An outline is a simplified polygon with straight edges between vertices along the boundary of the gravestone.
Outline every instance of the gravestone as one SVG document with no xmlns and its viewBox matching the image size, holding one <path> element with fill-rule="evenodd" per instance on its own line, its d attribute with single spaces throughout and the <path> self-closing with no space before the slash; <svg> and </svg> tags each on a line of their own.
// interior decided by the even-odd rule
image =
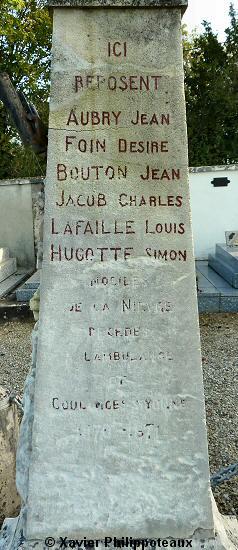
<svg viewBox="0 0 238 550">
<path fill-rule="evenodd" d="M 180 539 L 195 539 L 194 547 L 214 548 L 214 523 L 210 490 L 193 251 L 189 199 L 187 146 L 181 34 L 181 17 L 188 0 L 52 0 L 48 3 L 54 7 L 54 24 L 49 139 L 39 337 L 34 404 L 34 414 L 25 535 L 30 548 L 50 537 L 51 547 L 59 537 L 102 540 L 115 537 Z"/>
<path fill-rule="evenodd" d="M 238 231 L 225 231 L 226 244 L 216 244 L 215 250 L 215 254 L 209 254 L 208 261 L 208 265 L 220 275 L 234 288 L 238 288 Z"/>
<path fill-rule="evenodd" d="M 238 288 L 238 247 L 234 245 L 233 246 L 229 246 L 225 244 L 216 244 L 215 250 L 215 254 L 209 254 L 208 259 L 208 265 L 220 275 L 234 288 Z"/>
</svg>

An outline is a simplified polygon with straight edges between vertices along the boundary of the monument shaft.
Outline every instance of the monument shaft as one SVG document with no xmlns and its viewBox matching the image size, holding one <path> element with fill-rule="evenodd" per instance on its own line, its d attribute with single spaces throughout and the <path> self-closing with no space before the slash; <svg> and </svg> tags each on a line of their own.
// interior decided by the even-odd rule
<svg viewBox="0 0 238 550">
<path fill-rule="evenodd" d="M 27 533 L 29 539 L 41 539 L 50 535 L 95 538 L 107 536 L 158 537 L 190 537 L 199 529 L 206 537 L 212 534 L 213 524 L 211 507 L 194 265 L 189 200 L 187 145 L 181 35 L 181 9 L 187 2 L 158 2 L 148 7 L 111 6 L 89 8 L 89 2 L 55 2 L 50 119 L 40 323 L 33 432 L 33 447 L 29 478 Z"/>
</svg>

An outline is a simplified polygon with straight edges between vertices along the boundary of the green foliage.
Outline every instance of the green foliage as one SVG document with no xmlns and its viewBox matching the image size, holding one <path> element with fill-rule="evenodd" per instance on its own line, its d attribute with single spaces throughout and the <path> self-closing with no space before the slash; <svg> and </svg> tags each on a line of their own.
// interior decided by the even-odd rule
<svg viewBox="0 0 238 550">
<path fill-rule="evenodd" d="M 204 32 L 198 36 L 195 32 L 189 36 L 183 24 L 184 56 L 189 148 L 189 162 L 191 166 L 221 164 L 238 162 L 238 17 L 231 3 L 230 10 L 230 24 L 226 32 L 225 43 L 220 43 L 216 34 L 214 34 L 209 23 L 204 22 Z M 0 70 L 8 73 L 17 89 L 23 91 L 29 100 L 33 102 L 45 123 L 47 124 L 48 114 L 49 72 L 51 32 L 51 20 L 45 6 L 45 0 L 1 0 L 0 19 Z M 16 131 L 4 107 L 0 102 L 0 178 L 40 175 L 45 172 L 45 164 L 29 149 L 24 148 L 19 141 Z"/>
<path fill-rule="evenodd" d="M 204 30 L 201 35 L 193 35 L 190 39 L 185 36 L 184 44 L 185 56 L 185 85 L 187 109 L 189 152 L 189 166 L 212 165 L 238 162 L 238 99 L 237 95 L 238 87 L 238 67 L 237 63 L 238 45 L 238 20 L 234 8 L 230 5 L 230 25 L 226 32 L 226 38 L 224 43 L 220 43 L 216 34 L 214 34 L 209 23 L 203 22 Z"/>
<path fill-rule="evenodd" d="M 1 0 L 0 19 L 0 72 L 7 72 L 17 90 L 21 90 L 36 107 L 43 121 L 48 124 L 49 69 L 51 34 L 51 20 L 43 0 Z M 19 141 L 17 133 L 8 114 L 0 102 L 0 143 L 1 147 L 0 164 L 0 178 L 39 175 L 39 170 L 45 171 L 44 163 L 35 157 L 30 150 L 26 151 Z"/>
</svg>

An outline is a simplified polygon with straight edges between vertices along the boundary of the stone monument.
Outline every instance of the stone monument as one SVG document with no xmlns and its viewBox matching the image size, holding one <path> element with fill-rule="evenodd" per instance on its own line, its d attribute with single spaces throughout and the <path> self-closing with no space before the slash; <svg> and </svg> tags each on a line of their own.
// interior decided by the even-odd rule
<svg viewBox="0 0 238 550">
<path fill-rule="evenodd" d="M 23 530 L 27 548 L 54 547 L 58 541 L 94 541 L 95 545 L 115 543 L 114 537 L 125 540 L 154 539 L 157 546 L 179 547 L 179 541 L 184 539 L 184 547 L 203 548 L 234 548 L 221 527 L 223 540 L 215 538 L 214 517 L 210 488 L 195 279 L 188 183 L 188 168 L 181 32 L 181 16 L 187 5 L 187 0 L 50 0 L 54 19 L 49 137 L 40 318 L 30 465 L 25 477 L 28 486 L 24 494 Z"/>
</svg>

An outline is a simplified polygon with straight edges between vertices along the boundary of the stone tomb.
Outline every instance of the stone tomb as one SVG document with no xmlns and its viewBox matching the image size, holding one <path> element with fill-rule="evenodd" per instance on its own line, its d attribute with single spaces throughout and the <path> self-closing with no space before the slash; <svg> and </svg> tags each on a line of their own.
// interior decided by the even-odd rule
<svg viewBox="0 0 238 550">
<path fill-rule="evenodd" d="M 28 494 L 24 504 L 27 517 L 24 533 L 30 546 L 49 537 L 102 539 L 106 536 L 142 538 L 198 538 L 193 548 L 202 548 L 198 539 L 213 541 L 214 529 L 210 489 L 195 280 L 189 201 L 187 148 L 181 36 L 181 13 L 186 6 L 186 0 L 116 1 L 50 1 L 54 9 L 53 51 L 44 246 L 41 292 L 41 308 L 34 407 L 34 416 Z M 206 548 L 215 548 L 212 541 Z"/>
<path fill-rule="evenodd" d="M 8 248 L 0 248 L 0 283 L 4 281 L 13 274 L 17 271 L 17 269 L 16 258 L 10 258 L 10 253 Z"/>
<path fill-rule="evenodd" d="M 238 288 L 238 246 L 230 246 L 223 244 L 216 244 L 215 254 L 209 254 L 208 262 L 209 266 L 219 274 L 234 288 Z"/>
</svg>

